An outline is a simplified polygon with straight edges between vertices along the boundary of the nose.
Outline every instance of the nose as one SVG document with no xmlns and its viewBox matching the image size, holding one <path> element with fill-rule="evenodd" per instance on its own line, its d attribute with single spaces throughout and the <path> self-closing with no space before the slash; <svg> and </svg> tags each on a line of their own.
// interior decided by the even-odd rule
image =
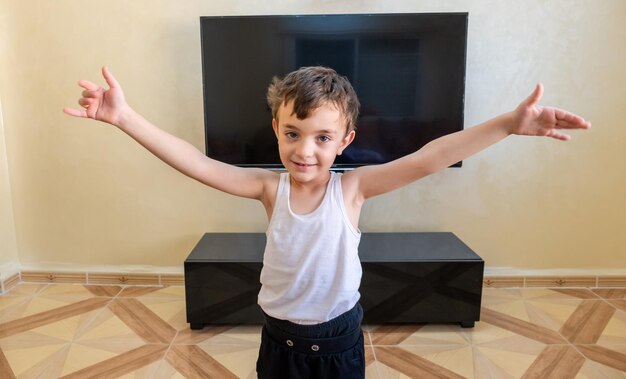
<svg viewBox="0 0 626 379">
<path fill-rule="evenodd" d="M 296 154 L 300 157 L 304 158 L 308 158 L 313 156 L 315 146 L 314 141 L 312 141 L 308 139 L 302 139 L 298 145 L 296 150 Z"/>
</svg>

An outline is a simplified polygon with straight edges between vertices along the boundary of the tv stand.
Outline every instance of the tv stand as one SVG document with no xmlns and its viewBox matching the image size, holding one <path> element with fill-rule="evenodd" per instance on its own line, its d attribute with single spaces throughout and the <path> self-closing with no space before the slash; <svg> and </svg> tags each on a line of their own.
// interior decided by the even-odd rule
<svg viewBox="0 0 626 379">
<path fill-rule="evenodd" d="M 458 323 L 465 328 L 471 328 L 480 318 L 480 311 L 484 262 L 480 257 L 451 232 L 433 233 L 363 233 L 359 249 L 363 272 L 360 289 L 361 297 L 360 302 L 364 309 L 364 324 L 411 323 Z M 257 296 L 260 289 L 259 278 L 265 244 L 265 233 L 207 233 L 201 239 L 184 262 L 187 321 L 192 329 L 201 329 L 208 324 L 263 324 L 263 316 L 257 302 Z"/>
</svg>

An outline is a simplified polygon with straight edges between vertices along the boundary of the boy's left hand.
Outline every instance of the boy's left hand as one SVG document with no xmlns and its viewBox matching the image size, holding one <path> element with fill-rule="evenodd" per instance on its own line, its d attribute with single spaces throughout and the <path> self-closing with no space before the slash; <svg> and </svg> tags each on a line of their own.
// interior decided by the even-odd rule
<svg viewBox="0 0 626 379">
<path fill-rule="evenodd" d="M 566 141 L 571 138 L 569 135 L 559 132 L 558 129 L 587 129 L 591 127 L 591 123 L 579 116 L 561 109 L 537 105 L 543 93 L 543 86 L 539 83 L 532 94 L 518 106 L 514 112 L 514 117 L 515 121 L 510 132 L 513 134 L 535 136 L 544 136 Z"/>
</svg>

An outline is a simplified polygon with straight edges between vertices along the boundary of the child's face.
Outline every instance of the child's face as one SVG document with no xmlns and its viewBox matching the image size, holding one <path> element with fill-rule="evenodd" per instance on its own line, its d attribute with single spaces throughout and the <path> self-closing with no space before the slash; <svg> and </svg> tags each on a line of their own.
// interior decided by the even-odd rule
<svg viewBox="0 0 626 379">
<path fill-rule="evenodd" d="M 285 106 L 281 105 L 278 111 L 278 121 L 274 119 L 272 124 L 278 140 L 280 160 L 291 175 L 293 179 L 301 183 L 327 180 L 329 170 L 334 162 L 336 156 L 341 154 L 354 138 L 356 132 L 352 131 L 346 135 L 346 125 L 340 111 L 331 105 L 324 105 L 312 111 L 307 119 L 299 120 L 293 112 L 293 100 Z"/>
</svg>

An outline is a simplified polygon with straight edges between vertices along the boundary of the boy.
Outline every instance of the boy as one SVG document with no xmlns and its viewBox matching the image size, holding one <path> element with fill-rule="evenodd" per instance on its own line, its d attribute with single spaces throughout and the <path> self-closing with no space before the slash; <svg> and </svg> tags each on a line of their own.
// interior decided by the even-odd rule
<svg viewBox="0 0 626 379">
<path fill-rule="evenodd" d="M 161 159 L 182 173 L 224 192 L 261 201 L 265 208 L 269 221 L 258 302 L 266 316 L 257 366 L 258 378 L 363 378 L 365 365 L 362 328 L 362 310 L 358 302 L 361 270 L 357 249 L 360 238 L 358 227 L 360 211 L 365 200 L 401 187 L 465 159 L 512 134 L 546 136 L 561 140 L 569 140 L 557 129 L 585 129 L 591 126 L 589 122 L 566 111 L 537 105 L 543 90 L 541 85 L 513 111 L 471 128 L 434 140 L 416 152 L 386 164 L 358 168 L 342 175 L 330 171 L 333 161 L 353 142 L 359 106 L 357 96 L 348 81 L 331 69 L 322 67 L 304 67 L 272 82 L 267 95 L 273 118 L 272 126 L 278 142 L 280 159 L 288 172 L 280 174 L 263 169 L 235 167 L 209 158 L 190 144 L 160 130 L 132 110 L 126 102 L 120 85 L 106 68 L 101 71 L 110 88 L 106 90 L 86 80 L 78 83 L 85 89 L 79 102 L 84 109 L 63 109 L 69 115 L 100 120 L 117 126 Z"/>
</svg>

